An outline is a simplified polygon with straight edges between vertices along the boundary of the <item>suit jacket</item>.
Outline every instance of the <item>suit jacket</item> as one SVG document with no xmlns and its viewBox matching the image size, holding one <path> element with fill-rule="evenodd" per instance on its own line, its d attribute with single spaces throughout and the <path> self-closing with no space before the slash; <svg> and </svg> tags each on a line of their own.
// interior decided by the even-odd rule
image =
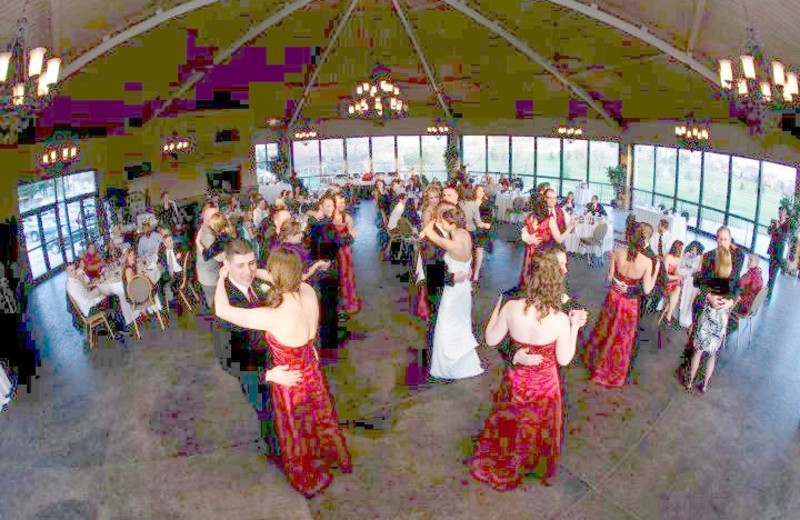
<svg viewBox="0 0 800 520">
<path fill-rule="evenodd" d="M 739 290 L 738 284 L 745 261 L 745 253 L 738 247 L 731 251 L 732 255 L 732 266 L 731 277 L 728 279 L 720 279 L 715 275 L 716 264 L 715 260 L 716 250 L 710 250 L 702 255 L 700 270 L 695 274 L 694 284 L 698 287 L 699 292 L 693 303 L 693 323 L 696 323 L 699 316 L 705 305 L 705 298 L 708 293 L 722 294 L 723 296 L 730 297 L 736 294 Z"/>
<path fill-rule="evenodd" d="M 607 216 L 606 210 L 604 209 L 603 205 L 599 203 L 594 207 L 592 203 L 587 203 L 586 208 L 587 212 L 596 216 Z"/>
<path fill-rule="evenodd" d="M 240 362 L 242 370 L 252 371 L 272 368 L 272 359 L 270 350 L 263 342 L 263 336 L 261 332 L 242 328 L 226 322 L 225 326 L 231 331 L 231 360 Z M 226 278 L 225 286 L 229 301 L 232 306 L 240 308 L 255 308 L 261 306 L 261 302 L 256 292 L 257 300 L 252 301 Z"/>
<path fill-rule="evenodd" d="M 338 250 L 342 245 L 341 238 L 334 225 L 332 219 L 326 217 L 313 224 L 309 230 L 309 237 L 312 243 L 315 259 L 333 261 L 337 259 Z"/>
</svg>

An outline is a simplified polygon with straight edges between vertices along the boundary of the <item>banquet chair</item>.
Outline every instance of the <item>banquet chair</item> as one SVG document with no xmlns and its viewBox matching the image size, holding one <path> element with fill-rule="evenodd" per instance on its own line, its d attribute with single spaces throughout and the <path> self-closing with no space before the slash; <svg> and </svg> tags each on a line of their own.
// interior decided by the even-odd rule
<svg viewBox="0 0 800 520">
<path fill-rule="evenodd" d="M 605 256 L 602 251 L 603 242 L 608 230 L 608 223 L 601 220 L 594 229 L 591 237 L 584 237 L 579 239 L 580 247 L 582 253 L 585 249 L 587 253 L 587 262 L 590 267 L 595 267 L 593 260 L 593 251 L 597 251 L 599 265 L 604 265 Z"/>
<path fill-rule="evenodd" d="M 194 312 L 195 306 L 189 299 L 188 295 L 191 294 L 195 302 L 199 302 L 200 301 L 197 293 L 194 287 L 194 273 L 192 269 L 194 265 L 191 261 L 192 250 L 188 250 L 184 255 L 182 266 L 181 278 L 180 283 L 177 289 L 178 296 L 183 304 L 190 312 Z"/>
<path fill-rule="evenodd" d="M 96 327 L 105 327 L 111 337 L 115 337 L 116 333 L 108 318 L 107 311 L 97 308 L 93 308 L 90 312 L 88 317 L 84 315 L 77 304 L 69 293 L 67 293 L 68 303 L 70 312 L 76 320 L 78 324 L 80 324 L 90 350 L 96 346 Z"/>
<path fill-rule="evenodd" d="M 526 199 L 522 197 L 518 197 L 512 200 L 512 206 L 507 212 L 507 220 L 512 223 L 524 222 L 525 218 L 526 208 Z"/>
<path fill-rule="evenodd" d="M 410 258 L 411 245 L 413 241 L 413 236 L 412 226 L 409 220 L 402 216 L 398 221 L 396 228 L 388 231 L 389 237 L 388 250 L 390 254 L 390 260 L 394 263 L 406 263 L 408 258 Z"/>
<path fill-rule="evenodd" d="M 754 299 L 752 304 L 747 312 L 739 314 L 738 315 L 740 322 L 740 326 L 737 335 L 737 352 L 739 348 L 741 335 L 744 329 L 742 322 L 746 320 L 748 322 L 745 324 L 750 326 L 749 332 L 748 347 L 752 341 L 752 320 L 755 316 L 766 299 L 768 292 L 768 288 L 765 284 Z"/>
<path fill-rule="evenodd" d="M 161 330 L 165 330 L 166 326 L 163 316 L 157 305 L 153 295 L 153 285 L 147 277 L 141 274 L 136 274 L 126 285 L 126 292 L 127 298 L 131 304 L 134 315 L 134 329 L 137 339 L 141 340 L 141 335 L 138 324 L 138 316 L 135 316 L 137 311 L 142 311 L 146 312 L 151 310 L 156 316 Z"/>
</svg>

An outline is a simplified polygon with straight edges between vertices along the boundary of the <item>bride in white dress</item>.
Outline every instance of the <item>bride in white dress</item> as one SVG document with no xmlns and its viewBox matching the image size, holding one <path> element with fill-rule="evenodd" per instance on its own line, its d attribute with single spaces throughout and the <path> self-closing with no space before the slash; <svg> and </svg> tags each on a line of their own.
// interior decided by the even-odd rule
<svg viewBox="0 0 800 520">
<path fill-rule="evenodd" d="M 438 218 L 427 225 L 421 234 L 437 246 L 445 251 L 444 260 L 447 266 L 448 273 L 452 275 L 455 283 L 451 285 L 446 284 L 443 290 L 434 328 L 431 376 L 441 379 L 459 379 L 477 376 L 483 372 L 476 350 L 478 343 L 474 336 L 472 326 L 472 300 L 470 276 L 471 272 L 472 239 L 470 233 L 463 229 L 463 213 L 459 208 L 448 206 L 438 212 Z M 437 227 L 448 236 L 443 236 L 434 228 Z"/>
</svg>

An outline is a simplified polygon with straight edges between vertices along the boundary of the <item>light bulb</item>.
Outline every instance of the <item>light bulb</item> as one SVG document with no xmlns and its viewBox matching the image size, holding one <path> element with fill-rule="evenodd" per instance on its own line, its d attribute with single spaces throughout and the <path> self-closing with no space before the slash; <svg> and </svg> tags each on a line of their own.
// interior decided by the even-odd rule
<svg viewBox="0 0 800 520">
<path fill-rule="evenodd" d="M 771 101 L 772 97 L 771 87 L 769 83 L 767 82 L 762 82 L 760 85 L 760 90 L 762 95 L 767 101 Z"/>
<path fill-rule="evenodd" d="M 704 129 L 703 129 L 701 133 L 702 138 L 707 140 L 709 138 L 709 134 L 708 130 Z"/>
<path fill-rule="evenodd" d="M 755 62 L 753 55 L 743 55 L 739 58 L 741 59 L 743 71 L 745 78 L 750 79 L 756 79 Z"/>
<path fill-rule="evenodd" d="M 51 150 L 50 152 L 50 156 L 51 162 L 55 162 L 57 157 L 57 154 L 55 150 Z"/>
<path fill-rule="evenodd" d="M 44 154 L 41 158 L 41 162 L 44 164 L 49 164 L 49 159 L 47 155 L 48 154 Z"/>
<path fill-rule="evenodd" d="M 46 49 L 42 47 L 38 47 L 33 49 L 29 51 L 29 57 L 28 76 L 31 77 L 37 76 L 41 74 L 44 60 L 44 56 L 46 52 Z"/>
<path fill-rule="evenodd" d="M 77 150 L 76 147 L 72 147 L 70 150 L 70 156 L 71 158 L 75 158 L 77 154 Z"/>
<path fill-rule="evenodd" d="M 774 61 L 770 64 L 772 65 L 773 81 L 776 85 L 781 85 L 782 87 L 785 83 L 785 76 L 784 72 L 785 70 L 784 66 L 780 61 Z"/>
<path fill-rule="evenodd" d="M 785 90 L 789 91 L 791 95 L 796 95 L 800 94 L 798 91 L 798 75 L 793 72 L 789 72 L 786 76 L 786 81 Z"/>
<path fill-rule="evenodd" d="M 348 108 L 348 112 L 349 114 L 353 114 L 354 113 L 354 109 L 353 105 L 349 105 Z"/>
<path fill-rule="evenodd" d="M 721 86 L 727 89 L 732 88 L 733 76 L 732 68 L 732 64 L 731 60 L 725 59 L 721 59 L 719 62 L 719 70 Z"/>
<path fill-rule="evenodd" d="M 394 89 L 394 94 L 395 96 L 399 95 L 399 89 L 400 88 L 396 87 Z"/>
<path fill-rule="evenodd" d="M 67 148 L 63 148 L 65 149 L 62 149 L 62 157 L 64 160 L 68 159 L 69 155 L 69 151 Z"/>
<path fill-rule="evenodd" d="M 57 83 L 60 69 L 61 59 L 59 58 L 52 58 L 47 61 L 47 67 L 44 75 L 46 79 L 46 85 L 52 85 Z"/>
<path fill-rule="evenodd" d="M 740 78 L 738 82 L 738 93 L 741 95 L 747 95 L 748 93 L 748 89 L 747 80 L 743 78 Z"/>
<path fill-rule="evenodd" d="M 12 52 L 2 52 L 0 55 L 0 83 L 5 82 L 7 78 L 8 71 L 12 56 Z"/>
</svg>

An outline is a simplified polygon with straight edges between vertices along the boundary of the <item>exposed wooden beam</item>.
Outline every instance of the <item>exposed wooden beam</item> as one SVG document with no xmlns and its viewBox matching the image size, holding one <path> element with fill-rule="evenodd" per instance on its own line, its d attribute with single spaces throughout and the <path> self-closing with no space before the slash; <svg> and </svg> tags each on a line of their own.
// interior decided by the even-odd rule
<svg viewBox="0 0 800 520">
<path fill-rule="evenodd" d="M 497 22 L 492 20 L 458 0 L 443 0 L 446 4 L 482 25 L 502 38 L 530 60 L 539 65 L 575 94 L 582 99 L 594 110 L 604 118 L 608 124 L 616 130 L 620 130 L 620 124 L 595 100 L 583 89 L 572 81 L 559 71 L 543 57 L 534 51 L 525 43 L 508 31 L 500 26 Z"/>
<path fill-rule="evenodd" d="M 281 9 L 250 29 L 250 30 L 225 49 L 214 56 L 213 65 L 219 65 L 231 57 L 238 49 L 259 36 L 269 28 L 274 25 L 280 22 L 298 10 L 303 8 L 315 0 L 298 0 L 294 2 L 286 5 Z M 155 110 L 151 119 L 155 119 L 162 113 L 177 99 L 178 99 L 202 79 L 212 67 L 208 69 L 195 72 L 160 106 Z"/>
<path fill-rule="evenodd" d="M 391 0 L 397 14 L 401 21 L 417 53 L 421 63 L 425 71 L 430 85 L 437 97 L 441 107 L 445 114 L 448 121 L 453 125 L 452 118 L 450 109 L 445 102 L 440 87 L 436 81 L 425 55 L 407 18 L 398 0 Z"/>
<path fill-rule="evenodd" d="M 696 6 L 693 23 L 687 46 L 687 53 L 692 54 L 698 39 L 700 26 L 705 13 L 707 0 L 696 0 Z"/>
<path fill-rule="evenodd" d="M 63 68 L 61 75 L 61 82 L 78 71 L 92 61 L 131 39 L 164 23 L 174 18 L 213 4 L 221 0 L 191 0 L 165 11 L 157 10 L 155 15 L 113 36 L 104 39 L 102 43 L 83 54 Z"/>
<path fill-rule="evenodd" d="M 646 28 L 636 26 L 599 9 L 595 4 L 588 5 L 574 0 L 546 0 L 552 3 L 573 10 L 631 35 L 657 48 L 677 60 L 683 63 L 715 85 L 719 85 L 719 79 L 716 73 L 692 57 L 689 53 L 681 51 L 672 45 L 650 33 Z"/>
<path fill-rule="evenodd" d="M 347 23 L 359 0 L 351 0 L 349 5 L 341 20 L 340 20 L 329 41 L 328 45 L 323 52 L 318 63 L 314 69 L 300 100 L 297 104 L 287 127 L 287 132 L 290 133 L 312 89 L 316 84 L 322 67 L 335 46 L 341 32 Z"/>
</svg>

